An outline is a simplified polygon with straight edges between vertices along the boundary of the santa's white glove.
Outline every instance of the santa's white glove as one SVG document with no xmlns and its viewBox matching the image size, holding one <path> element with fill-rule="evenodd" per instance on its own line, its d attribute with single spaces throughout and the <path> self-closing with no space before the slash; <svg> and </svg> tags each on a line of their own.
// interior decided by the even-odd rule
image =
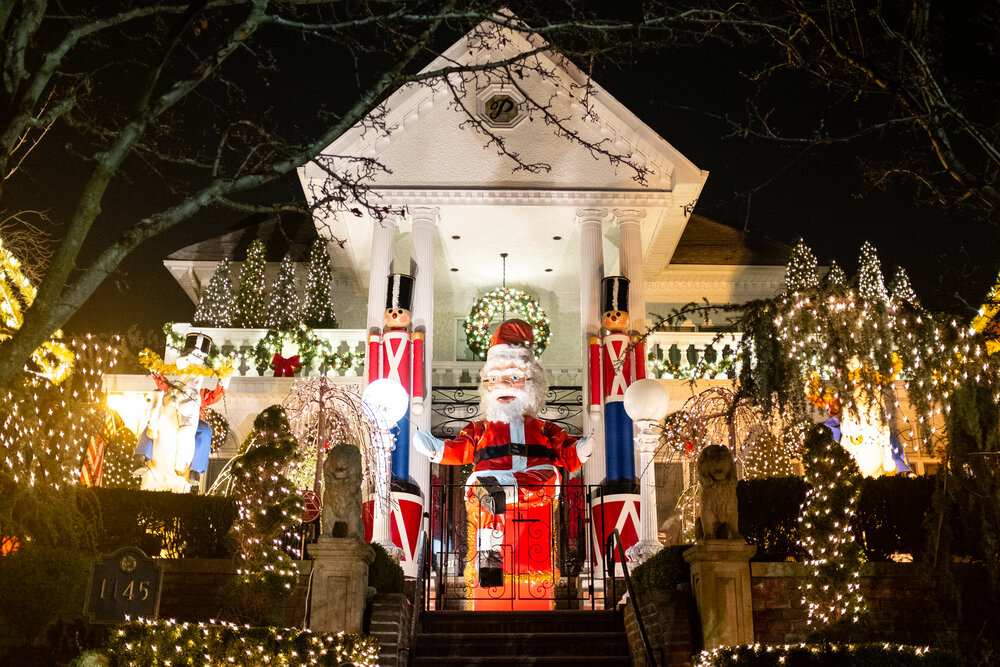
<svg viewBox="0 0 1000 667">
<path fill-rule="evenodd" d="M 413 439 L 413 443 L 416 450 L 421 453 L 430 458 L 432 462 L 438 462 L 441 458 L 443 454 L 444 445 L 443 441 L 433 436 L 429 430 L 422 430 L 415 433 Z"/>
<path fill-rule="evenodd" d="M 591 434 L 579 440 L 576 445 L 576 454 L 581 463 L 586 462 L 592 454 L 594 449 L 594 442 Z"/>
</svg>

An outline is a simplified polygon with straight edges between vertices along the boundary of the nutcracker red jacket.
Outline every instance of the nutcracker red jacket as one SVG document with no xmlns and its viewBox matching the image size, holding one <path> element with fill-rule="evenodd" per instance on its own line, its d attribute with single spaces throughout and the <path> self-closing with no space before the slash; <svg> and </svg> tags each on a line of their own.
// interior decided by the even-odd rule
<svg viewBox="0 0 1000 667">
<path fill-rule="evenodd" d="M 520 488 L 547 485 L 543 495 L 556 496 L 561 478 L 557 467 L 573 472 L 582 466 L 576 450 L 577 441 L 555 423 L 526 416 L 523 423 L 523 438 L 518 424 L 481 420 L 468 423 L 454 440 L 444 440 L 444 448 L 434 458 L 435 462 L 448 465 L 474 464 L 473 473 L 469 476 L 468 485 L 480 476 L 494 476 L 502 485 L 514 485 Z"/>
</svg>

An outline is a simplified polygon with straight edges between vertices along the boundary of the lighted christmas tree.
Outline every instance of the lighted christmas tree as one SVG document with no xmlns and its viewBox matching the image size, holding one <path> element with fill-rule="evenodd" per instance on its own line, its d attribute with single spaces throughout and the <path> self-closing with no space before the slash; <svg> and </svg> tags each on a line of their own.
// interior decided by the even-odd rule
<svg viewBox="0 0 1000 667">
<path fill-rule="evenodd" d="M 302 503 L 287 475 L 299 464 L 297 441 L 291 432 L 283 408 L 276 404 L 261 412 L 254 421 L 254 427 L 237 456 L 231 463 L 229 473 L 232 479 L 231 494 L 236 499 L 239 517 L 233 528 L 239 561 L 237 576 L 227 591 L 228 611 L 234 621 L 257 624 L 267 621 L 276 611 L 277 603 L 289 596 L 298 578 L 297 566 L 282 546 L 284 538 L 298 522 L 302 512 Z"/>
<path fill-rule="evenodd" d="M 245 328 L 257 328 L 267 326 L 265 273 L 266 261 L 266 249 L 264 244 L 260 239 L 255 239 L 250 246 L 240 274 L 240 283 L 237 295 L 237 311 L 236 325 Z"/>
<path fill-rule="evenodd" d="M 786 267 L 785 280 L 786 292 L 797 292 L 817 288 L 820 282 L 818 272 L 818 263 L 810 248 L 800 238 L 794 247 Z"/>
<path fill-rule="evenodd" d="M 272 287 L 268 309 L 268 326 L 273 329 L 289 329 L 299 323 L 301 314 L 300 303 L 295 284 L 295 264 L 289 255 L 285 255 L 281 263 L 277 280 Z"/>
<path fill-rule="evenodd" d="M 232 327 L 237 315 L 235 299 L 228 260 L 222 260 L 218 264 L 212 277 L 202 296 L 193 318 L 194 326 L 221 327 Z"/>
<path fill-rule="evenodd" d="M 859 263 L 858 286 L 858 291 L 861 297 L 873 303 L 885 303 L 889 301 L 889 295 L 884 283 L 880 262 L 875 249 L 867 240 L 862 246 Z"/>
<path fill-rule="evenodd" d="M 915 306 L 919 305 L 918 298 L 912 287 L 907 273 L 903 267 L 896 267 L 895 274 L 891 283 L 892 302 L 898 305 L 905 303 Z"/>
<path fill-rule="evenodd" d="M 802 461 L 809 488 L 800 515 L 800 545 L 806 553 L 806 564 L 810 566 L 801 588 L 804 603 L 807 607 L 809 625 L 819 628 L 849 630 L 849 625 L 858 622 L 866 607 L 860 592 L 860 568 L 864 558 L 862 549 L 855 541 L 850 526 L 855 515 L 860 489 L 860 472 L 848 452 L 835 441 L 829 428 L 818 424 L 806 437 Z"/>
<path fill-rule="evenodd" d="M 302 321 L 308 326 L 316 328 L 336 328 L 338 325 L 331 302 L 330 287 L 332 276 L 332 266 L 325 241 L 321 239 L 314 242 L 310 254 L 309 267 L 304 304 L 302 314 Z"/>
<path fill-rule="evenodd" d="M 831 263 L 830 268 L 825 278 L 826 285 L 833 288 L 841 288 L 846 286 L 847 280 L 846 275 L 841 267 L 835 261 Z"/>
</svg>

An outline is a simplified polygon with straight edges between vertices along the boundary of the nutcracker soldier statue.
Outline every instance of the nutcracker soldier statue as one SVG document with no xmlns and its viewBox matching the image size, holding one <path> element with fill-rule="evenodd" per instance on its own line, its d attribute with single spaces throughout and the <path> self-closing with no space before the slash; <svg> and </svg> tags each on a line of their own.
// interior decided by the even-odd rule
<svg viewBox="0 0 1000 667">
<path fill-rule="evenodd" d="M 593 509 L 594 544 L 603 544 L 614 529 L 618 527 L 625 549 L 638 541 L 639 496 L 636 492 L 633 424 L 624 407 L 624 393 L 633 382 L 645 378 L 645 354 L 641 339 L 630 334 L 628 304 L 629 280 L 621 275 L 603 278 L 601 294 L 601 323 L 606 332 L 602 337 L 592 337 L 589 342 L 590 361 L 589 367 L 590 412 L 594 421 L 599 422 L 602 416 L 602 398 L 607 478 L 602 485 L 602 497 Z"/>
<path fill-rule="evenodd" d="M 411 407 L 396 424 L 395 447 L 391 454 L 392 496 L 390 523 L 393 543 L 403 550 L 402 566 L 409 577 L 415 575 L 417 542 L 422 516 L 422 502 L 419 489 L 409 478 L 410 416 L 422 415 L 424 398 L 424 333 L 411 331 L 411 308 L 413 296 L 414 277 L 403 274 L 391 274 L 388 279 L 383 333 L 369 335 L 367 382 L 388 378 L 399 382 L 411 398 Z M 371 502 L 365 507 L 366 539 L 371 540 Z"/>
</svg>

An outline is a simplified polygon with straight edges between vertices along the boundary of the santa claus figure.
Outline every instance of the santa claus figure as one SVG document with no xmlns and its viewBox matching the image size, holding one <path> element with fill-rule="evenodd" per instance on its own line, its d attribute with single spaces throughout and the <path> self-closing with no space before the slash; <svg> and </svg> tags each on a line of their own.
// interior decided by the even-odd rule
<svg viewBox="0 0 1000 667">
<path fill-rule="evenodd" d="M 388 279 L 383 333 L 369 336 L 368 382 L 386 378 L 398 381 L 411 397 L 411 410 L 397 422 L 396 446 L 392 453 L 392 477 L 397 486 L 409 487 L 409 471 L 410 413 L 417 417 L 422 413 L 424 396 L 424 334 L 419 332 L 411 333 L 411 308 L 413 295 L 414 277 L 403 274 L 391 274 Z"/>
<path fill-rule="evenodd" d="M 633 382 L 645 378 L 645 357 L 642 342 L 629 334 L 628 292 L 630 280 L 621 276 L 612 276 L 602 280 L 602 325 L 606 332 L 601 338 L 594 337 L 589 340 L 590 354 L 589 384 L 590 394 L 590 410 L 595 421 L 600 419 L 603 398 L 604 416 L 607 487 L 619 487 L 617 491 L 632 491 L 635 475 L 634 465 L 633 424 L 624 407 L 624 393 Z"/>
<path fill-rule="evenodd" d="M 472 585 L 473 609 L 488 609 L 501 598 L 503 608 L 549 608 L 552 602 L 536 591 L 555 582 L 550 536 L 536 529 L 539 521 L 550 527 L 552 502 L 558 494 L 564 471 L 577 471 L 590 455 L 593 447 L 589 437 L 578 441 L 554 423 L 536 417 L 543 408 L 547 385 L 543 372 L 534 355 L 532 329 L 525 321 L 514 319 L 503 322 L 494 334 L 481 375 L 481 412 L 486 418 L 468 423 L 454 440 L 441 441 L 424 430 L 414 434 L 415 447 L 434 462 L 447 465 L 475 464 L 466 484 L 466 502 L 470 525 L 470 566 L 466 581 Z"/>
</svg>

